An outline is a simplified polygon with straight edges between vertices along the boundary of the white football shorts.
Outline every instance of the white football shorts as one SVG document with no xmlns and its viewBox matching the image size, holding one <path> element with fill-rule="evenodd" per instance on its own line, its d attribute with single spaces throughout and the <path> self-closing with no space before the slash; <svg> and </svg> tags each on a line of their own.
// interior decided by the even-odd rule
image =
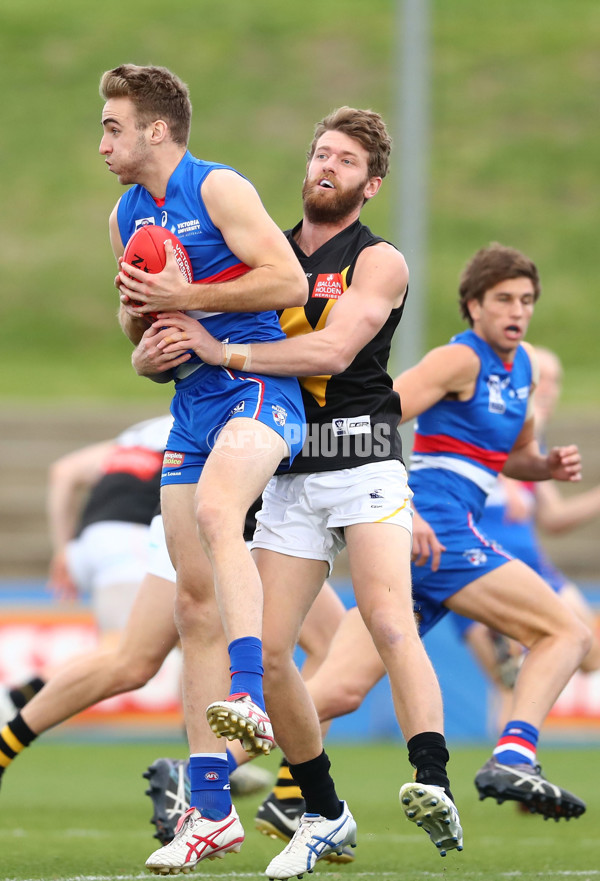
<svg viewBox="0 0 600 881">
<path fill-rule="evenodd" d="M 176 572 L 172 564 L 169 554 L 167 546 L 162 515 L 158 514 L 152 520 L 150 525 L 149 536 L 148 572 L 151 574 L 171 582 L 176 583 Z"/>
<path fill-rule="evenodd" d="M 171 582 L 176 583 L 176 573 L 171 561 L 167 547 L 164 525 L 162 515 L 158 514 L 152 520 L 150 525 L 149 546 L 148 573 L 157 576 Z"/>
<path fill-rule="evenodd" d="M 147 570 L 149 527 L 144 524 L 129 523 L 117 521 L 103 521 L 88 525 L 78 537 L 67 544 L 67 562 L 71 576 L 80 593 L 89 594 L 93 612 L 101 633 L 122 630 L 126 623 L 139 585 Z"/>
<path fill-rule="evenodd" d="M 327 561 L 330 572 L 336 556 L 345 545 L 344 527 L 355 524 L 384 522 L 399 525 L 412 534 L 412 509 L 410 503 L 412 492 L 408 486 L 406 469 L 399 460 L 387 460 L 341 470 L 303 474 L 281 474 L 272 478 L 263 492 L 262 507 L 257 516 L 257 526 L 251 546 L 302 558 Z"/>
</svg>

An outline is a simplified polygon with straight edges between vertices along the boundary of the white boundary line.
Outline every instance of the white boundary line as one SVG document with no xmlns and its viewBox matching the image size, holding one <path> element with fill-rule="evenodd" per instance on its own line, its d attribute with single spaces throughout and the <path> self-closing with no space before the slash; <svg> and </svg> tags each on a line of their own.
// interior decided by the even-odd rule
<svg viewBox="0 0 600 881">
<path fill-rule="evenodd" d="M 559 878 L 600 877 L 600 869 L 590 869 L 588 870 L 572 870 L 533 872 L 510 871 L 497 873 L 500 878 Z M 57 877 L 57 881 L 142 881 L 148 881 L 152 876 L 145 872 L 135 874 L 103 875 L 84 875 Z M 213 874 L 202 872 L 202 878 L 219 879 L 230 878 L 237 879 L 261 877 L 263 874 L 260 870 L 255 872 L 239 872 L 217 873 Z M 382 878 L 398 878 L 401 873 L 401 869 L 396 872 L 352 872 L 351 879 Z M 420 876 L 433 879 L 437 878 L 444 879 L 448 876 L 443 872 L 425 872 L 419 872 Z M 476 872 L 461 872 L 461 878 L 480 878 L 487 874 L 482 871 Z M 3 881 L 36 881 L 36 879 L 25 879 L 7 878 Z"/>
</svg>

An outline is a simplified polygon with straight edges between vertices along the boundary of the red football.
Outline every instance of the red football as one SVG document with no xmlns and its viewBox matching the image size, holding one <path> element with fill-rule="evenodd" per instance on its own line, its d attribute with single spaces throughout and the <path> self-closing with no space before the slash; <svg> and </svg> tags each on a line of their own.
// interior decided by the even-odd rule
<svg viewBox="0 0 600 881">
<path fill-rule="evenodd" d="M 193 273 L 188 254 L 178 237 L 167 229 L 159 226 L 148 224 L 141 227 L 133 233 L 126 245 L 123 257 L 123 261 L 147 273 L 158 273 L 164 268 L 166 260 L 164 244 L 167 239 L 172 242 L 174 252 L 179 268 L 187 282 L 193 282 Z"/>
</svg>

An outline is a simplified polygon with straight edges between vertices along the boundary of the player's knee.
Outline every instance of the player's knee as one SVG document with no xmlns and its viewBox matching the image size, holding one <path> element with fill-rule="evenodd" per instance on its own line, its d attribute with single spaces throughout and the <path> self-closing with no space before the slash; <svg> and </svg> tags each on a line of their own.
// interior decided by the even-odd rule
<svg viewBox="0 0 600 881">
<path fill-rule="evenodd" d="M 114 694 L 133 691 L 142 687 L 158 672 L 165 658 L 165 653 L 149 646 L 149 651 L 145 652 L 125 650 L 120 652 L 115 660 L 114 667 L 116 689 Z"/>
<path fill-rule="evenodd" d="M 360 708 L 365 696 L 365 691 L 360 687 L 360 683 L 351 683 L 337 682 L 328 699 L 329 707 L 326 718 L 336 718 L 353 712 Z M 318 708 L 319 715 L 322 715 Z"/>
<path fill-rule="evenodd" d="M 295 668 L 293 660 L 293 655 L 286 646 L 274 646 L 267 643 L 263 642 L 263 660 L 265 689 L 277 687 L 280 682 L 285 681 L 289 672 L 290 668 Z"/>
<path fill-rule="evenodd" d="M 401 621 L 396 621 L 384 611 L 376 611 L 367 619 L 366 623 L 374 643 L 380 653 L 385 652 L 405 642 L 412 636 L 416 636 L 416 629 L 407 627 L 403 627 Z"/>
<path fill-rule="evenodd" d="M 577 618 L 576 617 L 573 626 L 573 633 L 577 644 L 580 648 L 581 660 L 589 653 L 593 645 L 594 639 L 592 632 L 586 623 Z"/>
<path fill-rule="evenodd" d="M 205 647 L 211 646 L 223 640 L 223 630 L 214 592 L 214 587 L 211 579 L 206 590 L 185 589 L 178 586 L 175 602 L 174 613 L 175 624 L 181 641 L 192 640 L 202 643 Z"/>
<path fill-rule="evenodd" d="M 200 539 L 206 548 L 212 548 L 221 543 L 229 542 L 232 534 L 242 537 L 245 512 L 238 512 L 233 504 L 220 498 L 216 499 L 202 498 L 198 503 L 196 510 L 196 518 Z"/>
</svg>

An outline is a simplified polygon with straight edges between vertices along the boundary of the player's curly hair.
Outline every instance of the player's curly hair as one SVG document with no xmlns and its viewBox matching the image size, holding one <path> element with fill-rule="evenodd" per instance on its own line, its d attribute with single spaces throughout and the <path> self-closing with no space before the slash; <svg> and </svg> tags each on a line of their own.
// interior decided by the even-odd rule
<svg viewBox="0 0 600 881">
<path fill-rule="evenodd" d="M 477 300 L 481 303 L 486 292 L 497 284 L 508 279 L 526 277 L 532 281 L 534 289 L 534 298 L 536 302 L 542 291 L 537 267 L 531 260 L 518 250 L 494 242 L 475 253 L 462 272 L 459 285 L 459 305 L 461 316 L 473 325 L 467 304 L 472 300 Z"/>
<path fill-rule="evenodd" d="M 392 144 L 392 140 L 387 130 L 386 125 L 380 114 L 372 110 L 357 109 L 347 106 L 342 106 L 329 114 L 316 125 L 313 140 L 307 154 L 308 162 L 312 159 L 319 138 L 327 131 L 340 131 L 357 140 L 369 154 L 368 167 L 368 177 L 385 177 L 389 170 L 389 160 Z"/>
<path fill-rule="evenodd" d="M 187 85 L 165 67 L 124 64 L 106 72 L 102 75 L 100 83 L 100 94 L 105 100 L 124 97 L 129 98 L 135 106 L 138 128 L 143 128 L 157 119 L 163 119 L 168 124 L 172 139 L 178 145 L 187 146 L 190 134 L 192 108 Z"/>
</svg>

